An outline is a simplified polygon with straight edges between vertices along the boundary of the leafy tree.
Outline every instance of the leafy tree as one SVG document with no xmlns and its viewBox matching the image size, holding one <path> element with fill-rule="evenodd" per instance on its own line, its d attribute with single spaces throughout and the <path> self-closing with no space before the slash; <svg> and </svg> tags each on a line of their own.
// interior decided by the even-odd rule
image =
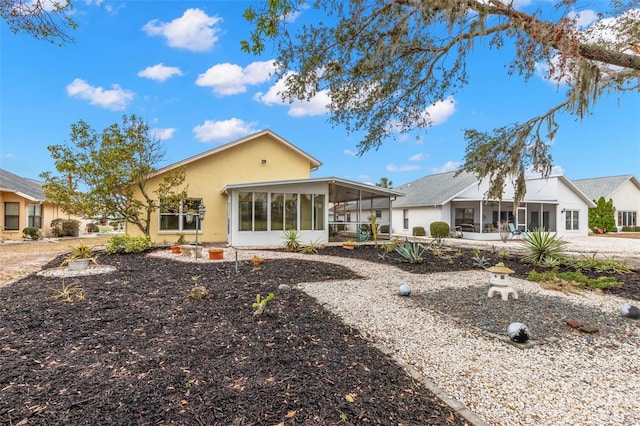
<svg viewBox="0 0 640 426">
<path fill-rule="evenodd" d="M 57 175 L 47 172 L 40 175 L 45 181 L 44 188 L 46 198 L 58 204 L 68 213 L 92 217 L 98 215 L 109 214 L 121 217 L 129 223 L 136 225 L 145 235 L 149 235 L 151 214 L 158 209 L 156 200 L 161 199 L 176 203 L 187 196 L 186 189 L 179 190 L 185 179 L 184 169 L 177 169 L 164 174 L 156 190 L 150 191 L 149 182 L 165 154 L 160 142 L 148 136 L 149 127 L 144 121 L 134 115 L 128 116 L 124 115 L 121 125 L 115 123 L 108 127 L 99 135 L 85 122 L 81 120 L 71 126 L 71 144 L 52 145 L 48 147 L 55 164 Z"/>
<path fill-rule="evenodd" d="M 515 8 L 517 2 L 501 0 L 438 0 L 426 1 L 404 0 L 331 0 L 315 1 L 312 6 L 327 17 L 294 32 L 288 25 L 288 18 L 303 10 L 310 2 L 303 0 L 268 0 L 258 8 L 247 7 L 243 16 L 254 26 L 249 38 L 241 43 L 242 50 L 256 54 L 264 52 L 266 40 L 275 40 L 277 50 L 278 76 L 285 79 L 286 87 L 281 96 L 290 99 L 308 99 L 323 90 L 328 90 L 332 123 L 345 125 L 347 132 L 364 131 L 365 135 L 358 145 L 359 154 L 380 146 L 385 138 L 430 126 L 431 120 L 426 108 L 434 103 L 445 100 L 468 84 L 467 61 L 475 46 L 485 42 L 491 49 L 501 49 L 509 43 L 515 47 L 515 56 L 507 68 L 508 74 L 520 74 L 526 80 L 534 74 L 537 64 L 547 64 L 549 78 L 568 83 L 566 97 L 563 101 L 525 122 L 507 124 L 490 132 L 472 129 L 465 130 L 467 147 L 463 169 L 490 180 L 489 198 L 502 198 L 504 185 L 509 178 L 514 183 L 516 204 L 523 199 L 525 190 L 525 171 L 532 170 L 548 176 L 552 168 L 550 145 L 558 129 L 557 114 L 566 113 L 582 119 L 605 92 L 640 91 L 640 13 L 638 0 L 614 0 L 608 3 L 611 8 L 598 23 L 585 30 L 580 28 L 577 15 L 569 12 L 580 7 L 577 0 L 561 0 L 552 14 L 539 9 L 526 13 Z"/>
<path fill-rule="evenodd" d="M 588 225 L 591 230 L 601 229 L 609 231 L 612 230 L 616 230 L 615 215 L 616 210 L 613 204 L 613 200 L 606 201 L 604 197 L 600 197 L 596 202 L 596 208 L 589 208 L 588 215 Z"/>
<path fill-rule="evenodd" d="M 1 0 L 0 5 L 0 15 L 14 34 L 26 33 L 39 40 L 43 40 L 63 45 L 74 40 L 67 34 L 66 29 L 76 30 L 77 25 L 71 17 L 73 10 L 71 0 Z"/>
<path fill-rule="evenodd" d="M 379 182 L 375 184 L 376 186 L 384 188 L 392 188 L 393 182 L 389 180 L 385 177 L 381 177 Z"/>
</svg>

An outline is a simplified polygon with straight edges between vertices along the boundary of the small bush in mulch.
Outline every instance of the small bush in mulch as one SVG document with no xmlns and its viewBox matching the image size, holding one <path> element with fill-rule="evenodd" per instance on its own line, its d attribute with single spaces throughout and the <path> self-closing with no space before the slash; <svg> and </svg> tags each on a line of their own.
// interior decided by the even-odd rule
<svg viewBox="0 0 640 426">
<path fill-rule="evenodd" d="M 62 280 L 33 274 L 0 290 L 0 384 L 0 424 L 62 424 L 85 425 L 108 424 L 145 425 L 167 424 L 244 425 L 321 425 L 354 424 L 399 425 L 462 425 L 464 421 L 426 388 L 413 380 L 391 359 L 374 348 L 354 329 L 350 328 L 300 290 L 279 290 L 280 284 L 294 285 L 299 282 L 359 278 L 347 269 L 320 261 L 323 257 L 311 257 L 307 260 L 268 260 L 258 268 L 245 262 L 236 273 L 234 263 L 188 263 L 135 254 L 127 255 L 100 255 L 99 264 L 116 266 L 116 273 L 65 278 L 64 285 L 82 292 L 83 298 L 55 298 Z M 256 294 L 275 294 L 261 316 L 253 316 Z M 195 284 L 208 290 L 208 298 L 188 298 Z M 61 259 L 55 259 L 47 267 L 56 267 Z"/>
</svg>

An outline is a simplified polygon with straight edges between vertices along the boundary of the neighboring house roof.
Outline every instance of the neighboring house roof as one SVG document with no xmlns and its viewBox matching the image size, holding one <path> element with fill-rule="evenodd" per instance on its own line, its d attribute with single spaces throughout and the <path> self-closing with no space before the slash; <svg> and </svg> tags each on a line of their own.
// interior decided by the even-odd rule
<svg viewBox="0 0 640 426">
<path fill-rule="evenodd" d="M 395 189 L 405 193 L 405 196 L 397 200 L 393 203 L 393 207 L 437 206 L 441 206 L 452 200 L 457 195 L 471 186 L 479 184 L 475 176 L 467 172 L 463 172 L 456 176 L 457 171 L 453 171 L 423 177 L 416 180 L 400 186 Z"/>
<path fill-rule="evenodd" d="M 469 201 L 465 198 L 458 198 L 461 194 L 471 187 L 479 185 L 479 181 L 473 174 L 466 172 L 462 172 L 456 176 L 456 171 L 455 171 L 426 176 L 406 184 L 397 187 L 397 190 L 405 192 L 405 196 L 392 203 L 394 208 L 437 206 L 441 206 L 453 201 Z M 527 181 L 533 181 L 539 179 L 557 178 L 578 195 L 590 207 L 594 206 L 593 201 L 587 196 L 570 180 L 562 175 L 556 175 L 545 178 L 528 178 Z M 540 201 L 529 198 L 525 195 L 525 200 L 522 202 L 536 202 Z M 544 203 L 552 200 L 544 199 Z"/>
<path fill-rule="evenodd" d="M 405 194 L 397 190 L 379 187 L 334 177 L 327 177 L 323 178 L 315 178 L 259 182 L 235 184 L 228 184 L 220 191 L 226 195 L 230 189 L 237 189 L 263 187 L 278 185 L 303 184 L 314 183 L 327 183 L 330 187 L 330 193 L 332 196 L 329 202 L 340 202 L 357 200 L 358 196 L 363 200 L 373 197 L 380 197 L 401 196 Z"/>
<path fill-rule="evenodd" d="M 268 135 L 278 142 L 308 159 L 312 169 L 316 169 L 322 165 L 320 161 L 308 154 L 270 130 L 266 129 L 261 131 L 212 149 L 170 165 L 156 171 L 152 176 L 158 175 L 193 162 L 219 153 L 241 144 L 249 142 L 264 135 Z"/>
<path fill-rule="evenodd" d="M 591 200 L 597 201 L 600 197 L 604 197 L 607 200 L 612 198 L 613 194 L 625 184 L 630 181 L 640 190 L 640 181 L 633 175 L 621 175 L 619 176 L 614 176 L 573 180 L 573 183 Z"/>
<path fill-rule="evenodd" d="M 14 193 L 32 201 L 44 201 L 45 197 L 43 187 L 44 182 L 38 181 L 32 179 L 24 178 L 9 172 L 3 169 L 0 169 L 0 191 Z"/>
</svg>

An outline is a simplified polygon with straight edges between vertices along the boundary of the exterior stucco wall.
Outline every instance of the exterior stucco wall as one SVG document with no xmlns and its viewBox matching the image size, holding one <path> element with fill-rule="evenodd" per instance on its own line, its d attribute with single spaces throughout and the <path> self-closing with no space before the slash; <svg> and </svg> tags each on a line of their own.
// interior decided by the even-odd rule
<svg viewBox="0 0 640 426">
<path fill-rule="evenodd" d="M 430 224 L 435 221 L 443 221 L 442 215 L 443 211 L 439 205 L 434 207 L 419 207 L 407 208 L 409 221 L 408 228 L 404 227 L 403 218 L 404 220 L 403 211 L 406 208 L 392 208 L 392 227 L 394 236 L 405 237 L 412 236 L 413 227 L 420 226 L 424 227 L 427 234 L 429 234 Z"/>
<path fill-rule="evenodd" d="M 588 226 L 588 206 L 584 200 L 570 188 L 558 180 L 557 189 L 557 199 L 560 201 L 557 207 L 556 215 L 557 219 L 557 236 L 562 237 L 587 236 L 589 231 Z M 566 229 L 566 210 L 575 210 L 579 211 L 579 230 L 570 230 Z"/>
<path fill-rule="evenodd" d="M 23 235 L 22 230 L 28 226 L 27 205 L 34 204 L 41 204 L 41 214 L 42 222 L 41 233 L 44 238 L 52 237 L 52 234 L 50 225 L 52 220 L 60 218 L 66 219 L 67 215 L 60 210 L 57 205 L 50 203 L 42 203 L 25 198 L 11 192 L 0 192 L 0 226 L 2 230 L 2 234 L 1 238 L 5 240 L 23 240 Z M 19 230 L 8 230 L 4 229 L 5 223 L 5 202 L 15 202 L 19 203 Z"/>
<path fill-rule="evenodd" d="M 640 189 L 632 182 L 628 181 L 617 190 L 612 196 L 614 206 L 617 212 L 620 211 L 635 211 L 640 223 Z M 615 215 L 616 225 L 621 226 L 618 222 L 618 217 L 617 213 Z"/>
<path fill-rule="evenodd" d="M 186 164 L 185 169 L 186 176 L 185 185 L 188 185 L 188 197 L 193 198 L 201 198 L 206 208 L 206 214 L 199 233 L 199 240 L 205 242 L 216 242 L 227 241 L 227 196 L 220 192 L 227 184 L 310 178 L 310 163 L 308 159 L 268 135 L 263 135 L 256 138 Z M 179 237 L 179 231 L 159 231 L 159 211 L 155 211 L 151 216 L 150 237 L 157 242 L 175 242 Z M 154 191 L 162 181 L 162 174 L 149 181 L 149 190 Z M 134 236 L 143 234 L 137 227 L 127 224 L 126 232 Z M 184 235 L 187 241 L 191 242 L 195 241 L 195 231 L 185 231 Z"/>
</svg>

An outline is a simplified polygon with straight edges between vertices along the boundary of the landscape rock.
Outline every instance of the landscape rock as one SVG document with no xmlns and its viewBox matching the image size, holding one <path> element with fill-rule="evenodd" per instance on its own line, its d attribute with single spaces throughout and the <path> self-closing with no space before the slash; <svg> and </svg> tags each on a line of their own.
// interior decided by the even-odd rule
<svg viewBox="0 0 640 426">
<path fill-rule="evenodd" d="M 398 293 L 400 296 L 410 296 L 411 294 L 411 290 L 410 286 L 406 284 L 402 284 L 399 288 Z"/>
<path fill-rule="evenodd" d="M 639 308 L 634 305 L 632 305 L 627 303 L 620 307 L 620 312 L 622 316 L 633 319 L 640 319 L 640 308 Z"/>
<path fill-rule="evenodd" d="M 507 335 L 512 342 L 523 343 L 527 342 L 530 338 L 530 333 L 527 327 L 523 324 L 518 322 L 510 323 L 507 329 Z"/>
</svg>

